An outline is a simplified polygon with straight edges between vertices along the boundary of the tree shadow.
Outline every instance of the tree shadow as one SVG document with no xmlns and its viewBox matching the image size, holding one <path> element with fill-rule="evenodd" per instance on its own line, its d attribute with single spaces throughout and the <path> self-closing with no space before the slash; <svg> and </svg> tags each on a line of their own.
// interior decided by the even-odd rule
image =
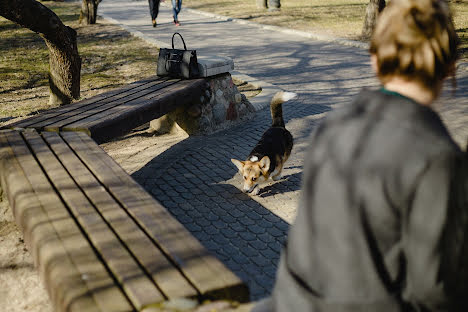
<svg viewBox="0 0 468 312">
<path fill-rule="evenodd" d="M 231 158 L 244 159 L 270 124 L 271 120 L 269 108 L 256 113 L 252 119 L 243 122 L 227 130 L 204 136 L 192 136 L 174 145 L 169 149 L 147 162 L 145 166 L 131 175 L 150 193 L 209 250 L 249 286 L 252 300 L 256 300 L 269 294 L 274 284 L 276 269 L 282 247 L 290 224 L 278 215 L 284 214 L 286 209 L 293 214 L 295 209 L 295 201 L 287 198 L 297 196 L 301 183 L 302 156 L 292 155 L 288 161 L 284 170 L 285 178 L 265 188 L 260 195 L 251 197 L 238 189 L 236 180 L 237 170 L 230 160 Z M 319 119 L 309 118 L 331 110 L 330 106 L 315 104 L 303 104 L 304 99 L 301 95 L 297 102 L 292 101 L 284 104 L 283 108 L 286 125 L 293 134 L 296 144 L 293 153 L 300 154 L 304 152 L 310 132 Z M 275 200 L 276 195 L 287 195 L 284 202 Z"/>
</svg>

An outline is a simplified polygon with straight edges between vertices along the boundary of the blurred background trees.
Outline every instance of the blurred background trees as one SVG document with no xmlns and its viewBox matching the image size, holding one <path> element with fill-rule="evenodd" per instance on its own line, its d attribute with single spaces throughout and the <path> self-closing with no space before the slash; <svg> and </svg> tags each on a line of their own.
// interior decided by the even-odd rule
<svg viewBox="0 0 468 312">
<path fill-rule="evenodd" d="M 85 24 L 94 24 L 96 23 L 98 6 L 101 1 L 102 0 L 82 0 L 82 3 L 80 17 L 80 23 Z"/>
<path fill-rule="evenodd" d="M 371 36 L 376 23 L 377 18 L 380 12 L 384 9 L 386 5 L 386 1 L 384 0 L 370 0 L 369 4 L 367 6 L 365 18 L 361 36 L 365 39 L 369 39 Z"/>
</svg>

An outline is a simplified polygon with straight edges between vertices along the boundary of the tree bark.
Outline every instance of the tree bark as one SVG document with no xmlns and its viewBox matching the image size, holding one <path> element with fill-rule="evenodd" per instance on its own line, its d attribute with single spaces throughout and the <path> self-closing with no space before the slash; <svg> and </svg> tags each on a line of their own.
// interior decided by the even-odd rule
<svg viewBox="0 0 468 312">
<path fill-rule="evenodd" d="M 102 0 L 82 0 L 82 3 L 80 17 L 80 23 L 83 23 L 88 25 L 90 24 L 94 24 L 96 23 L 98 6 L 101 1 Z"/>
<path fill-rule="evenodd" d="M 10 20 L 39 34 L 44 40 L 49 50 L 49 73 L 50 95 L 49 104 L 60 105 L 69 103 L 74 99 L 79 98 L 80 90 L 80 81 L 81 59 L 78 53 L 76 36 L 77 38 L 77 34 L 75 30 L 63 24 L 57 15 L 49 9 L 40 3 L 34 0 L 0 0 L 0 15 Z"/>
<path fill-rule="evenodd" d="M 364 23 L 361 36 L 365 39 L 369 39 L 371 36 L 375 26 L 379 13 L 384 9 L 386 5 L 385 0 L 370 0 L 366 10 L 366 14 Z"/>
</svg>

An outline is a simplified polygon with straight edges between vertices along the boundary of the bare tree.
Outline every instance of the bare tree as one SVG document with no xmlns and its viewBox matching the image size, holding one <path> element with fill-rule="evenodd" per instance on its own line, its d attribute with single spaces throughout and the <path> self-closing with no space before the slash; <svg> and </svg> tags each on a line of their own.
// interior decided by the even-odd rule
<svg viewBox="0 0 468 312">
<path fill-rule="evenodd" d="M 366 14 L 361 36 L 366 39 L 369 39 L 371 36 L 377 20 L 377 18 L 380 12 L 385 8 L 386 4 L 385 0 L 370 0 L 366 10 Z"/>
<path fill-rule="evenodd" d="M 79 97 L 80 89 L 80 81 L 81 59 L 78 53 L 76 38 L 77 34 L 75 30 L 63 24 L 58 16 L 49 9 L 40 3 L 34 0 L 0 0 L 0 15 L 10 20 L 39 34 L 44 40 L 49 50 L 49 74 L 50 96 L 49 102 L 52 104 L 66 104 Z"/>
<path fill-rule="evenodd" d="M 94 24 L 96 23 L 98 6 L 101 1 L 102 0 L 82 0 L 82 3 L 80 17 L 80 23 L 89 24 Z"/>
</svg>

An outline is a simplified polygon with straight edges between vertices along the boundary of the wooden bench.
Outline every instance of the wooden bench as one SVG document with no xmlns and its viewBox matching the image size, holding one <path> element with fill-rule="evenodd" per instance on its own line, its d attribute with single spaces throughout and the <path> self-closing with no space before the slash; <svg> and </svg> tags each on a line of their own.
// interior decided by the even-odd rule
<svg viewBox="0 0 468 312">
<path fill-rule="evenodd" d="M 86 134 L 81 132 L 38 132 L 32 129 L 22 131 L 0 130 L 0 170 L 1 186 L 8 199 L 17 223 L 21 227 L 56 311 L 138 311 L 163 301 L 182 297 L 199 299 L 229 299 L 241 302 L 249 301 L 248 290 L 244 283 L 203 247 L 193 236 L 138 184 Z"/>
<path fill-rule="evenodd" d="M 7 128 L 33 128 L 40 132 L 45 131 L 61 132 L 66 131 L 81 131 L 86 133 L 98 143 L 120 136 L 145 123 L 158 118 L 182 106 L 198 101 L 208 87 L 208 83 L 205 78 L 185 80 L 163 78 L 155 76 L 148 79 L 136 82 L 119 89 L 96 96 L 82 101 L 57 108 L 10 125 Z"/>
</svg>

